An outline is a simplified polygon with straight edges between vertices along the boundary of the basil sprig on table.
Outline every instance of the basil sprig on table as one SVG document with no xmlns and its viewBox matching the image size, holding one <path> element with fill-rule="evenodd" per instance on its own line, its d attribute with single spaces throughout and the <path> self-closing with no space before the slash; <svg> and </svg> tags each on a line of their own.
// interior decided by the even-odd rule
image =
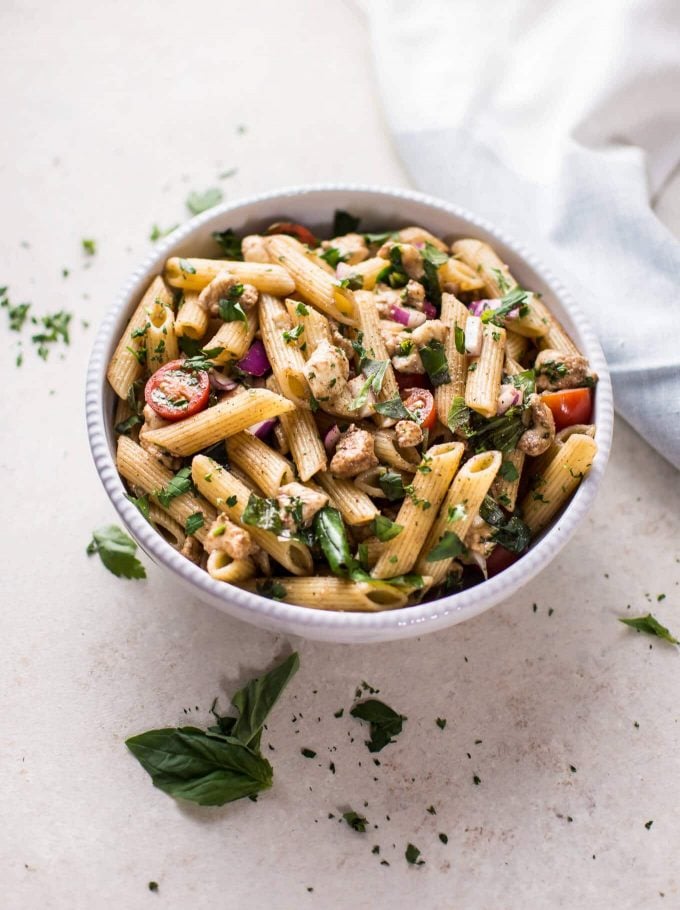
<svg viewBox="0 0 680 910">
<path fill-rule="evenodd" d="M 402 731 L 403 723 L 407 718 L 399 714 L 378 699 L 368 699 L 354 705 L 350 712 L 351 716 L 370 723 L 370 740 L 365 742 L 370 752 L 378 752 L 395 740 L 392 739 Z"/>
<path fill-rule="evenodd" d="M 91 541 L 86 550 L 88 556 L 98 553 L 102 562 L 106 568 L 116 576 L 131 579 L 142 579 L 147 578 L 145 568 L 136 556 L 137 543 L 116 525 L 102 526 L 95 530 Z"/>
<path fill-rule="evenodd" d="M 204 731 L 195 727 L 166 728 L 149 731 L 127 739 L 126 745 L 151 777 L 154 785 L 169 795 L 204 805 L 221 805 L 240 798 L 253 796 L 272 786 L 273 770 L 270 764 L 259 752 L 262 728 L 271 710 L 299 666 L 298 653 L 294 653 L 269 673 L 251 681 L 233 696 L 232 703 L 239 713 L 237 717 L 217 717 L 217 724 Z"/>
</svg>

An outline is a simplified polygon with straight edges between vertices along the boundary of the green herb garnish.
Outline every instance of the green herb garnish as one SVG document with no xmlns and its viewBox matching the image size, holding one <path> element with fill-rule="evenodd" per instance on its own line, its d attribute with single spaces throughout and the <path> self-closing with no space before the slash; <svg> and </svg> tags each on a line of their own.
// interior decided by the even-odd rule
<svg viewBox="0 0 680 910">
<path fill-rule="evenodd" d="M 442 343 L 433 339 L 426 345 L 419 349 L 419 353 L 422 364 L 434 387 L 451 382 L 448 366 L 445 349 Z"/>
<path fill-rule="evenodd" d="M 98 553 L 102 562 L 107 569 L 118 577 L 133 579 L 141 579 L 146 578 L 146 572 L 144 567 L 135 555 L 138 545 L 124 532 L 116 525 L 102 526 L 94 531 L 92 540 L 88 546 L 86 551 L 89 556 Z"/>
<path fill-rule="evenodd" d="M 345 211 L 341 210 L 336 210 L 334 214 L 333 229 L 333 236 L 338 237 L 350 233 L 356 232 L 360 223 L 360 218 L 356 217 Z"/>
<path fill-rule="evenodd" d="M 221 232 L 215 230 L 211 235 L 219 246 L 225 258 L 232 260 L 243 261 L 242 247 L 242 243 L 235 233 L 232 229 L 227 229 Z"/>
<path fill-rule="evenodd" d="M 433 562 L 456 557 L 461 555 L 466 551 L 466 547 L 457 535 L 451 531 L 445 531 L 437 544 L 432 549 L 426 558 L 426 562 Z"/>
<path fill-rule="evenodd" d="M 641 632 L 656 636 L 672 644 L 678 644 L 680 643 L 670 632 L 666 627 L 659 623 L 651 613 L 647 615 L 633 618 L 620 618 L 619 621 Z"/>
<path fill-rule="evenodd" d="M 221 189 L 215 187 L 209 189 L 202 193 L 194 191 L 187 197 L 186 204 L 188 209 L 193 215 L 197 215 L 213 207 L 221 202 L 223 198 L 223 193 Z"/>
<path fill-rule="evenodd" d="M 199 511 L 188 516 L 185 523 L 185 531 L 188 536 L 195 535 L 196 531 L 203 527 L 205 523 L 205 519 L 203 513 Z"/>
<path fill-rule="evenodd" d="M 166 487 L 154 492 L 160 503 L 166 509 L 173 499 L 190 491 L 193 487 L 191 476 L 191 467 L 187 466 L 179 470 L 175 475 L 168 483 Z"/>
<path fill-rule="evenodd" d="M 388 517 L 379 514 L 374 520 L 374 532 L 376 537 L 382 542 L 386 542 L 398 536 L 403 530 L 403 526 L 391 521 Z"/>
<path fill-rule="evenodd" d="M 369 723 L 370 727 L 370 740 L 365 742 L 371 753 L 380 751 L 387 745 L 394 741 L 393 738 L 402 732 L 403 722 L 408 718 L 399 714 L 379 700 L 375 699 L 368 699 L 354 705 L 350 711 L 351 716 Z"/>
</svg>

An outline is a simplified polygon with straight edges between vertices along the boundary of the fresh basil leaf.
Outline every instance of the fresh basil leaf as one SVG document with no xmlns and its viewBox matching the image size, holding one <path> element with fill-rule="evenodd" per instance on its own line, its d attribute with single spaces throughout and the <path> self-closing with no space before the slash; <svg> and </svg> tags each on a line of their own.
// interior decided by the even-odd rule
<svg viewBox="0 0 680 910">
<path fill-rule="evenodd" d="M 184 799 L 203 805 L 221 805 L 234 800 L 254 795 L 272 786 L 273 771 L 269 762 L 238 739 L 208 732 L 192 727 L 155 729 L 127 739 L 126 745 L 150 776 L 155 787 L 174 797 Z"/>
<path fill-rule="evenodd" d="M 182 362 L 182 368 L 193 372 L 208 371 L 214 367 L 213 360 L 225 351 L 223 347 L 207 349 L 199 349 L 195 355 L 185 358 Z"/>
<path fill-rule="evenodd" d="M 407 409 L 399 396 L 384 402 L 379 402 L 374 405 L 374 410 L 381 415 L 398 420 L 416 420 L 416 415 Z"/>
<path fill-rule="evenodd" d="M 118 577 L 133 579 L 141 579 L 146 578 L 145 568 L 135 555 L 138 545 L 124 532 L 117 525 L 110 525 L 101 527 L 94 531 L 92 540 L 88 546 L 86 551 L 88 555 L 98 553 L 102 562 L 107 569 Z"/>
<path fill-rule="evenodd" d="M 333 229 L 333 236 L 338 237 L 350 233 L 355 233 L 360 223 L 360 219 L 343 210 L 336 210 L 334 214 Z"/>
<path fill-rule="evenodd" d="M 420 865 L 425 864 L 423 860 L 419 859 L 421 852 L 416 846 L 409 842 L 405 851 L 405 857 L 408 863 L 411 864 Z"/>
<path fill-rule="evenodd" d="M 479 451 L 490 450 L 498 450 L 507 455 L 515 449 L 520 438 L 526 428 L 522 420 L 522 408 L 512 407 L 503 416 L 487 419 L 475 416 L 475 431 L 471 434 L 475 439 Z"/>
<path fill-rule="evenodd" d="M 449 428 L 454 435 L 461 435 L 466 438 L 471 436 L 473 432 L 471 424 L 472 413 L 470 408 L 466 407 L 465 400 L 462 396 L 455 396 L 452 402 L 447 417 L 447 423 Z"/>
<path fill-rule="evenodd" d="M 279 505 L 275 499 L 262 498 L 252 492 L 241 518 L 242 523 L 254 526 L 271 532 L 279 536 L 283 529 L 282 519 L 279 510 Z"/>
<path fill-rule="evenodd" d="M 242 246 L 241 241 L 232 229 L 227 229 L 221 232 L 217 231 L 212 232 L 212 237 L 220 247 L 223 254 L 227 259 L 243 261 Z"/>
<path fill-rule="evenodd" d="M 350 408 L 354 410 L 363 407 L 366 403 L 368 395 L 371 390 L 376 394 L 380 394 L 389 361 L 379 361 L 364 357 L 361 361 L 360 368 L 362 373 L 367 377 L 358 394 L 350 404 Z"/>
<path fill-rule="evenodd" d="M 301 323 L 289 330 L 284 330 L 283 334 L 283 338 L 288 345 L 300 338 L 301 335 L 304 331 L 304 325 Z"/>
<path fill-rule="evenodd" d="M 387 470 L 378 479 L 379 485 L 388 500 L 393 501 L 399 500 L 404 498 L 406 494 L 401 475 L 395 472 Z"/>
<path fill-rule="evenodd" d="M 315 537 L 333 573 L 342 576 L 355 567 L 356 563 L 351 554 L 346 529 L 340 512 L 336 509 L 326 506 L 317 512 L 313 520 L 313 528 Z"/>
<path fill-rule="evenodd" d="M 501 302 L 498 308 L 486 310 L 482 314 L 481 319 L 483 323 L 490 323 L 500 326 L 505 326 L 505 317 L 514 309 L 519 308 L 521 315 L 526 315 L 521 310 L 527 310 L 526 301 L 528 298 L 528 293 L 519 287 L 515 287 L 501 298 Z"/>
<path fill-rule="evenodd" d="M 425 290 L 427 299 L 439 310 L 441 306 L 441 288 L 439 280 L 438 268 L 429 260 L 423 258 L 423 266 L 424 274 L 420 280 Z"/>
<path fill-rule="evenodd" d="M 510 483 L 514 482 L 519 479 L 519 473 L 515 465 L 510 461 L 503 461 L 498 473 L 501 478 Z"/>
<path fill-rule="evenodd" d="M 200 340 L 193 339 L 186 335 L 178 336 L 178 342 L 180 351 L 189 357 L 195 357 L 201 350 L 202 344 Z"/>
<path fill-rule="evenodd" d="M 126 494 L 126 498 L 134 505 L 135 505 L 144 518 L 148 520 L 150 512 L 150 506 L 147 494 L 137 498 L 130 495 L 131 494 Z"/>
<path fill-rule="evenodd" d="M 337 247 L 331 247 L 320 253 L 320 258 L 327 262 L 334 270 L 340 262 L 344 262 L 349 258 L 349 254 L 343 254 Z"/>
<path fill-rule="evenodd" d="M 455 343 L 456 350 L 459 354 L 464 355 L 466 354 L 465 339 L 465 333 L 462 327 L 456 324 L 454 331 Z"/>
<path fill-rule="evenodd" d="M 445 531 L 438 543 L 432 549 L 426 558 L 426 562 L 434 562 L 450 558 L 454 558 L 464 553 L 466 549 L 460 538 L 453 531 Z"/>
<path fill-rule="evenodd" d="M 525 405 L 530 395 L 535 392 L 535 373 L 533 369 L 529 369 L 509 377 L 512 384 L 517 388 L 523 390 L 523 400 Z"/>
<path fill-rule="evenodd" d="M 244 289 L 243 284 L 236 284 L 228 289 L 227 297 L 219 300 L 218 307 L 220 317 L 226 322 L 242 321 L 247 325 L 248 320 L 240 302 L 241 297 Z"/>
<path fill-rule="evenodd" d="M 196 531 L 203 527 L 205 523 L 205 519 L 203 513 L 199 511 L 188 516 L 185 523 L 185 531 L 188 536 L 195 535 Z"/>
<path fill-rule="evenodd" d="M 442 343 L 436 340 L 432 340 L 426 345 L 419 349 L 419 355 L 423 366 L 430 379 L 433 386 L 436 387 L 450 382 L 451 378 L 449 372 L 445 349 Z"/>
<path fill-rule="evenodd" d="M 362 542 L 358 544 L 357 559 L 360 567 L 363 571 L 368 572 L 369 567 L 368 560 L 368 546 L 366 542 Z"/>
<path fill-rule="evenodd" d="M 124 435 L 129 435 L 131 431 L 135 426 L 143 423 L 142 419 L 138 414 L 134 414 L 115 425 L 114 430 L 117 434 Z"/>
<path fill-rule="evenodd" d="M 359 274 L 353 274 L 345 278 L 334 282 L 335 286 L 345 289 L 354 290 L 361 290 L 363 287 L 363 276 Z"/>
<path fill-rule="evenodd" d="M 232 731 L 232 735 L 246 745 L 253 747 L 253 741 L 259 741 L 259 736 L 268 716 L 284 690 L 299 668 L 299 656 L 295 651 L 274 669 L 250 681 L 232 697 L 232 704 L 239 713 L 239 717 Z"/>
<path fill-rule="evenodd" d="M 179 265 L 182 272 L 186 274 L 196 274 L 196 270 L 191 262 L 184 258 L 179 258 Z"/>
<path fill-rule="evenodd" d="M 365 833 L 366 831 L 368 822 L 366 818 L 352 810 L 343 813 L 343 818 L 352 829 L 360 833 Z"/>
<path fill-rule="evenodd" d="M 370 752 L 379 752 L 387 745 L 393 742 L 395 736 L 402 732 L 403 722 L 408 718 L 399 714 L 382 702 L 376 699 L 369 699 L 362 702 L 357 702 L 350 711 L 351 716 L 369 723 L 370 727 L 370 740 L 365 742 Z"/>
<path fill-rule="evenodd" d="M 639 631 L 662 638 L 672 644 L 680 644 L 680 642 L 672 635 L 668 629 L 658 622 L 652 614 L 648 614 L 644 616 L 631 618 L 620 618 L 619 621 Z"/>
<path fill-rule="evenodd" d="M 513 553 L 522 553 L 528 548 L 531 538 L 531 531 L 525 523 L 518 516 L 514 515 L 501 527 L 497 528 L 491 535 L 491 539 Z"/>
<path fill-rule="evenodd" d="M 413 590 L 417 590 L 424 587 L 424 580 L 421 575 L 414 573 L 409 573 L 380 580 L 396 587 L 401 587 Z"/>
<path fill-rule="evenodd" d="M 301 301 L 296 304 L 295 310 L 296 314 L 300 316 L 305 316 L 309 315 L 309 310 Z"/>
<path fill-rule="evenodd" d="M 202 193 L 191 192 L 186 201 L 187 207 L 193 215 L 197 215 L 213 207 L 221 202 L 223 198 L 222 190 L 218 188 L 211 188 Z"/>
<path fill-rule="evenodd" d="M 165 508 L 167 508 L 171 500 L 189 491 L 194 487 L 191 478 L 191 467 L 187 466 L 179 470 L 175 475 L 168 483 L 167 487 L 154 492 L 160 503 Z"/>
<path fill-rule="evenodd" d="M 480 517 L 488 524 L 495 528 L 502 527 L 505 523 L 507 519 L 505 514 L 494 499 L 490 496 L 486 495 L 481 504 L 479 510 Z"/>
<path fill-rule="evenodd" d="M 421 255 L 424 261 L 426 261 L 438 268 L 442 265 L 447 262 L 449 258 L 449 254 L 440 250 L 429 242 L 426 242 L 424 247 L 421 251 Z"/>
<path fill-rule="evenodd" d="M 381 246 L 390 239 L 396 239 L 399 233 L 397 232 L 386 231 L 388 232 L 374 233 L 367 233 L 363 234 L 366 244 L 376 244 Z"/>
<path fill-rule="evenodd" d="M 403 530 L 403 526 L 395 522 L 391 521 L 388 517 L 378 514 L 374 520 L 374 532 L 377 538 L 382 542 L 386 542 L 398 536 Z"/>
<path fill-rule="evenodd" d="M 449 523 L 454 523 L 467 517 L 467 510 L 464 504 L 460 503 L 448 508 L 447 521 Z"/>
<path fill-rule="evenodd" d="M 283 600 L 287 594 L 287 589 L 281 583 L 271 579 L 266 579 L 261 581 L 256 582 L 256 589 L 257 593 L 264 597 L 274 600 Z M 293 535 L 297 538 L 299 535 Z"/>
</svg>

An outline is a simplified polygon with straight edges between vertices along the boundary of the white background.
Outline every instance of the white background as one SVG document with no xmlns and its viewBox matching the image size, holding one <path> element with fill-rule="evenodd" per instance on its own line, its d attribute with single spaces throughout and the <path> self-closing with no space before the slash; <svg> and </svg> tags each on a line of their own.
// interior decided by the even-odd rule
<svg viewBox="0 0 680 910">
<path fill-rule="evenodd" d="M 651 610 L 680 635 L 680 494 L 677 473 L 620 422 L 604 488 L 588 521 L 551 568 L 508 602 L 473 621 L 421 640 L 363 648 L 290 641 L 238 623 L 184 595 L 152 564 L 145 582 L 118 581 L 84 552 L 93 528 L 114 518 L 89 459 L 83 416 L 84 372 L 95 328 L 127 274 L 148 251 L 151 224 L 168 227 L 188 216 L 183 202 L 190 191 L 220 185 L 229 199 L 287 184 L 332 180 L 408 185 L 387 134 L 376 97 L 364 24 L 352 6 L 306 2 L 92 3 L 76 0 L 53 4 L 5 0 L 0 10 L 2 81 L 0 284 L 8 284 L 13 303 L 30 299 L 37 314 L 64 308 L 75 312 L 71 347 L 43 363 L 27 343 L 23 367 L 15 368 L 16 344 L 2 312 L 2 593 L 0 610 L 2 703 L 0 860 L 3 908 L 213 907 L 436 908 L 630 908 L 679 906 L 678 652 L 668 644 L 627 631 L 616 618 Z M 223 706 L 240 681 L 267 667 L 290 643 L 300 650 L 302 667 L 268 726 L 276 784 L 259 799 L 210 810 L 177 803 L 153 787 L 122 743 L 127 736 L 154 726 L 207 721 L 207 708 L 218 693 Z M 359 722 L 332 716 L 341 705 L 347 713 L 361 679 L 380 689 L 380 697 L 408 717 L 403 734 L 372 763 Z M 680 180 L 662 196 L 658 212 L 676 231 L 680 229 Z M 377 827 L 362 835 L 327 817 L 352 806 Z M 403 851 L 410 840 L 422 850 L 425 866 L 407 867 Z M 79 248 L 82 237 L 96 238 L 98 254 L 89 261 Z M 238 175 L 220 181 L 216 175 L 234 166 Z M 316 760 L 302 758 L 301 747 L 317 750 Z"/>
</svg>

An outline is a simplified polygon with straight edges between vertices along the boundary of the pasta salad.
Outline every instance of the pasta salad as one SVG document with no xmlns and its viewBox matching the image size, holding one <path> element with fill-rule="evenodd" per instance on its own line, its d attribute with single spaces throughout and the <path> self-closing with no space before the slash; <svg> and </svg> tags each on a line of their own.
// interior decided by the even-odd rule
<svg viewBox="0 0 680 910">
<path fill-rule="evenodd" d="M 277 222 L 264 233 L 238 238 L 231 229 L 213 234 L 222 258 L 170 258 L 141 298 L 110 361 L 107 378 L 116 394 L 117 467 L 133 503 L 166 540 L 214 579 L 293 604 L 327 610 L 374 611 L 397 608 L 448 594 L 485 580 L 515 562 L 568 501 L 590 467 L 597 450 L 591 418 L 596 375 L 539 294 L 521 287 L 490 245 L 472 237 L 444 241 L 418 225 L 380 233 L 361 233 L 352 215 L 336 211 L 332 238 L 320 241 L 302 224 Z"/>
</svg>

